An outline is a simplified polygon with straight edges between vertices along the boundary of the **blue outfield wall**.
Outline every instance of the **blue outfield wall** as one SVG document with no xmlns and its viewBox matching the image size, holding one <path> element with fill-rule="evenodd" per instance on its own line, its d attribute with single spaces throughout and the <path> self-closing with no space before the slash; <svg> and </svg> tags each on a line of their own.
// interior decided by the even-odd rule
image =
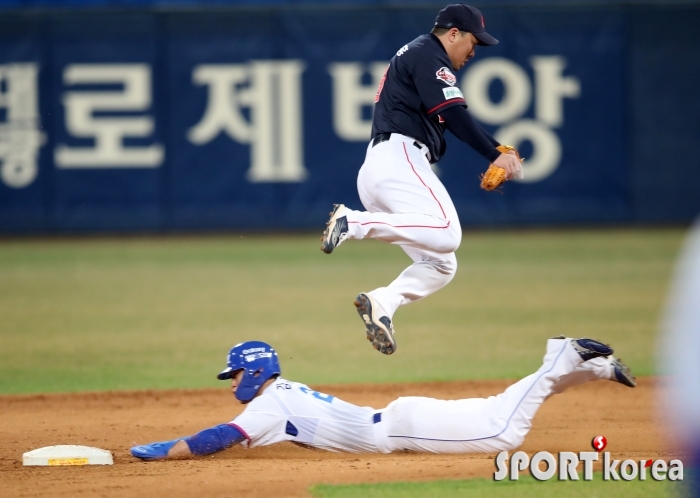
<svg viewBox="0 0 700 498">
<path fill-rule="evenodd" d="M 375 92 L 388 60 L 407 42 L 430 29 L 439 6 L 405 7 L 360 5 L 268 8 L 73 10 L 38 11 L 4 10 L 0 20 L 0 231 L 7 233 L 105 230 L 288 229 L 321 227 L 333 202 L 361 208 L 354 184 L 367 147 Z M 488 30 L 502 41 L 497 47 L 478 47 L 476 57 L 457 76 L 472 113 L 497 139 L 520 147 L 526 160 L 526 180 L 507 184 L 502 195 L 480 191 L 477 180 L 487 163 L 463 144 L 449 136 L 447 156 L 436 166 L 454 201 L 464 226 L 588 223 L 689 222 L 700 212 L 700 157 L 691 151 L 700 135 L 700 31 L 700 7 L 691 5 L 525 6 L 503 4 L 483 7 Z"/>
</svg>

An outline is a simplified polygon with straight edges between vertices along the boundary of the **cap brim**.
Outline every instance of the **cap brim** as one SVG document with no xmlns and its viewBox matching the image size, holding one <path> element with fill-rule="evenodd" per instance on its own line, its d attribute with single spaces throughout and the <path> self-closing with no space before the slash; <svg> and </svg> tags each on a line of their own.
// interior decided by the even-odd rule
<svg viewBox="0 0 700 498">
<path fill-rule="evenodd" d="M 217 375 L 217 379 L 220 380 L 224 380 L 232 378 L 233 376 L 232 367 L 228 367 L 225 369 Z"/>
<path fill-rule="evenodd" d="M 476 37 L 478 41 L 478 45 L 485 46 L 491 46 L 499 44 L 499 40 L 495 38 L 486 32 L 485 31 L 478 33 L 471 33 Z"/>
</svg>

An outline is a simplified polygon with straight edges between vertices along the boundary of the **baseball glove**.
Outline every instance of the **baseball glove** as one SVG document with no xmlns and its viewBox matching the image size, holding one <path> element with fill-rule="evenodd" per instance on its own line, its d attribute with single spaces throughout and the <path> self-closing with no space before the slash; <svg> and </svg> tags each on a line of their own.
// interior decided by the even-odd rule
<svg viewBox="0 0 700 498">
<path fill-rule="evenodd" d="M 489 191 L 497 189 L 506 181 L 506 170 L 493 164 L 490 164 L 486 172 L 480 176 L 481 181 L 480 185 L 482 189 Z M 517 151 L 514 147 L 507 145 L 500 145 L 495 148 L 502 153 L 507 153 L 510 151 L 514 151 L 518 159 L 522 162 L 522 159 Z"/>
</svg>

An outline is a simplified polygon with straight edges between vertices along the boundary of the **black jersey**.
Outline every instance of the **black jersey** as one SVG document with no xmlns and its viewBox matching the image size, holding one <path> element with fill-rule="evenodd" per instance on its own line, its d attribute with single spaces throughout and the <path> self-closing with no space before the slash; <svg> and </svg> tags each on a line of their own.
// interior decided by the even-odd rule
<svg viewBox="0 0 700 498">
<path fill-rule="evenodd" d="M 445 127 L 438 115 L 441 111 L 454 106 L 466 106 L 463 95 L 457 84 L 457 79 L 452 72 L 450 60 L 440 40 L 434 34 L 426 34 L 420 36 L 400 49 L 391 61 L 377 91 L 372 130 L 372 138 L 381 133 L 398 133 L 414 138 L 428 146 L 432 162 L 437 162 L 443 155 L 446 147 L 444 136 Z"/>
</svg>

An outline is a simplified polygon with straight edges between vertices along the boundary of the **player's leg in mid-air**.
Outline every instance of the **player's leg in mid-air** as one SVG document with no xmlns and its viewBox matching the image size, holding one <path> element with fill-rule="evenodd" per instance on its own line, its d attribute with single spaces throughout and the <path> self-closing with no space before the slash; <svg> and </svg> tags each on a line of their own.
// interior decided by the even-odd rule
<svg viewBox="0 0 700 498">
<path fill-rule="evenodd" d="M 575 339 L 553 338 L 548 341 L 543 364 L 537 371 L 514 384 L 497 396 L 449 401 L 415 397 L 399 398 L 382 411 L 381 422 L 388 450 L 395 451 L 403 449 L 439 453 L 487 453 L 514 449 L 521 445 L 532 425 L 532 421 L 541 404 L 550 396 L 574 385 L 591 380 L 605 379 L 613 380 L 634 388 L 634 378 L 627 367 L 612 356 L 612 349 L 604 344 L 588 339 Z"/>
<path fill-rule="evenodd" d="M 444 254 L 404 245 L 402 248 L 414 262 L 407 268 L 392 282 L 388 286 L 378 288 L 370 292 L 359 294 L 354 302 L 358 312 L 365 323 L 368 339 L 376 349 L 385 354 L 390 354 L 395 351 L 396 345 L 391 318 L 399 306 L 410 303 L 427 296 L 443 287 L 452 280 L 457 268 L 457 260 L 454 253 Z M 385 325 L 388 333 L 377 324 Z"/>
<path fill-rule="evenodd" d="M 611 356 L 594 358 L 584 362 L 579 365 L 571 372 L 560 377 L 553 387 L 552 394 L 558 394 L 572 387 L 591 381 L 606 379 L 618 382 L 629 387 L 636 387 L 636 380 L 628 367 L 624 364 L 620 358 L 610 355 Z M 564 335 L 552 339 L 565 339 Z"/>
<path fill-rule="evenodd" d="M 337 204 L 322 238 L 324 252 L 330 253 L 345 240 L 373 238 L 401 246 L 414 262 L 389 285 L 357 296 L 355 305 L 366 326 L 368 338 L 376 349 L 386 354 L 392 354 L 396 348 L 392 318 L 398 307 L 428 296 L 448 284 L 456 272 L 457 264 L 454 252 L 461 242 L 461 227 L 452 201 L 444 186 L 433 172 L 424 152 L 414 145 L 414 140 L 393 134 L 390 140 L 368 148 L 366 159 L 358 175 L 358 193 L 366 211 L 356 211 Z"/>
</svg>

